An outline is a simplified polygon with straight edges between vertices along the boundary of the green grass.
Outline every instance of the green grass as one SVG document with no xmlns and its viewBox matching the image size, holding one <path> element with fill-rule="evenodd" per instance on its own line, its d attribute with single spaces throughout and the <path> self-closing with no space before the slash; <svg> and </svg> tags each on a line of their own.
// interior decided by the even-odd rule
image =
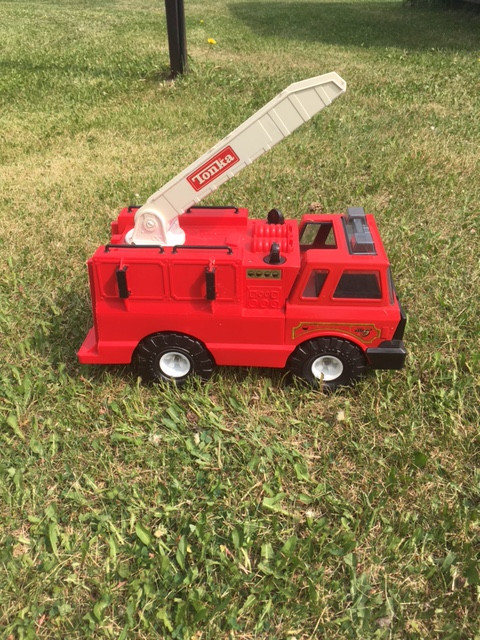
<svg viewBox="0 0 480 640">
<path fill-rule="evenodd" d="M 246 639 L 479 639 L 479 477 L 480 333 L 479 276 L 480 18 L 477 12 L 409 8 L 396 1 L 251 1 L 189 0 L 186 4 L 190 74 L 170 84 L 163 4 L 155 0 L 0 0 L 1 195 L 0 272 L 0 409 L 2 453 L 0 460 L 0 634 L 2 638 Z M 394 268 L 396 286 L 410 317 L 405 338 L 410 353 L 405 371 L 372 374 L 353 389 L 327 396 L 285 383 L 279 371 L 221 369 L 206 386 L 194 383 L 183 389 L 141 386 L 128 368 L 79 366 L 74 355 L 91 323 L 85 259 L 109 237 L 109 224 L 121 206 L 144 199 L 291 82 L 335 69 L 348 81 L 347 95 L 215 194 L 209 202 L 245 205 L 258 218 L 274 206 L 297 218 L 315 201 L 329 212 L 359 204 L 375 214 Z"/>
</svg>

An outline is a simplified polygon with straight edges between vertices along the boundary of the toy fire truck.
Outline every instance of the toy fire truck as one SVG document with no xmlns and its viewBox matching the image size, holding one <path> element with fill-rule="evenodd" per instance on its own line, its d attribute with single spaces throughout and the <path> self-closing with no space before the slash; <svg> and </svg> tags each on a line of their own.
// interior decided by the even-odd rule
<svg viewBox="0 0 480 640">
<path fill-rule="evenodd" d="M 400 369 L 407 355 L 402 340 L 406 320 L 394 288 L 389 263 L 373 216 L 358 208 L 348 208 L 345 215 L 304 215 L 301 220 L 285 220 L 279 209 L 271 209 L 264 219 L 249 219 L 247 209 L 230 206 L 218 207 L 197 205 L 202 199 L 345 92 L 345 82 L 334 72 L 291 85 L 224 139 L 148 199 L 144 206 L 124 208 L 112 226 L 111 243 L 100 247 L 88 262 L 94 324 L 77 355 L 82 364 L 124 364 L 134 362 L 142 379 L 184 381 L 194 374 L 208 379 L 217 365 L 250 366 L 284 368 L 311 384 L 328 389 L 350 384 L 369 368 Z"/>
</svg>

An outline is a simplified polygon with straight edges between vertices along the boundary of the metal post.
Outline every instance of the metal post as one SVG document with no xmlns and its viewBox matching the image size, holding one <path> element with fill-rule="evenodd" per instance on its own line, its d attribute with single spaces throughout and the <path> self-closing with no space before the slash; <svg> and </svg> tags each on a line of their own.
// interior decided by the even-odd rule
<svg viewBox="0 0 480 640">
<path fill-rule="evenodd" d="M 171 75 L 173 77 L 187 72 L 187 61 L 186 40 L 185 23 L 184 4 L 183 0 L 165 0 L 166 16 L 169 48 Z"/>
</svg>

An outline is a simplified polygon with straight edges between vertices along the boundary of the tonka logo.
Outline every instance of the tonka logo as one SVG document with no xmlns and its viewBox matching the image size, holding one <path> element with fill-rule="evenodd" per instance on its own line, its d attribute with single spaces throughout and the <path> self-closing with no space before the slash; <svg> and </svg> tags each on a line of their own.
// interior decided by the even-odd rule
<svg viewBox="0 0 480 640">
<path fill-rule="evenodd" d="M 239 162 L 239 158 L 232 148 L 228 146 L 211 159 L 187 178 L 187 180 L 194 190 L 198 191 L 205 187 L 217 177 L 229 169 L 230 167 Z"/>
</svg>

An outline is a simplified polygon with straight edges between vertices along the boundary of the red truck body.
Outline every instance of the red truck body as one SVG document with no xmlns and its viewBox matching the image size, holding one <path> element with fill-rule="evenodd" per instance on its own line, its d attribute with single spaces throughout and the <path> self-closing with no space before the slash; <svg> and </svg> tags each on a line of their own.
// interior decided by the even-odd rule
<svg viewBox="0 0 480 640">
<path fill-rule="evenodd" d="M 393 287 L 389 264 L 374 218 L 357 208 L 349 209 L 346 215 L 304 215 L 299 223 L 295 220 L 285 220 L 278 210 L 272 210 L 265 220 L 249 219 L 247 210 L 233 207 L 192 207 L 179 218 L 185 237 L 185 244 L 177 246 L 138 246 L 125 243 L 125 236 L 133 227 L 136 207 L 123 209 L 112 226 L 111 243 L 99 248 L 88 262 L 94 324 L 78 353 L 80 362 L 88 364 L 124 364 L 136 361 L 144 378 L 183 380 L 193 372 L 208 377 L 215 365 L 251 366 L 287 368 L 308 381 L 330 388 L 349 383 L 362 375 L 367 367 L 397 369 L 403 366 L 406 352 L 402 341 L 405 318 Z"/>
</svg>

